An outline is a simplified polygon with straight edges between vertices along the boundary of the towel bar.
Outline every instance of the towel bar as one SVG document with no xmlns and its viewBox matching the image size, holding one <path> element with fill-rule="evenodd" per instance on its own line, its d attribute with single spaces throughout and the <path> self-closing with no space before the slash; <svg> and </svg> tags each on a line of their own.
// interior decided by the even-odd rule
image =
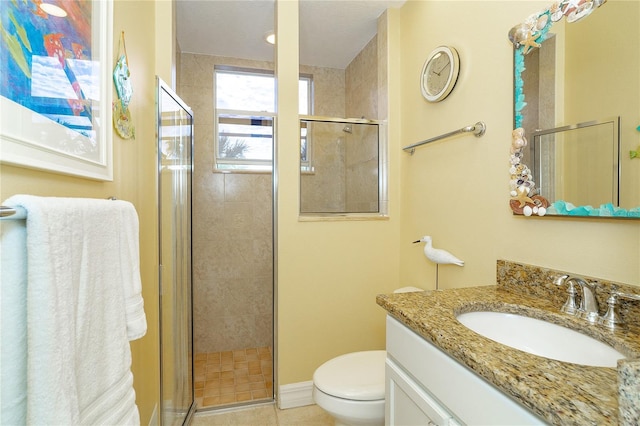
<svg viewBox="0 0 640 426">
<path fill-rule="evenodd" d="M 486 130 L 486 126 L 484 122 L 480 121 L 475 124 L 475 125 L 463 127 L 463 128 L 444 134 L 425 140 L 421 141 L 405 147 L 402 149 L 406 152 L 409 152 L 411 156 L 415 152 L 415 148 L 422 145 L 442 139 L 461 133 L 471 132 L 477 137 L 483 136 Z"/>
<path fill-rule="evenodd" d="M 0 206 L 0 220 L 4 220 L 8 219 L 15 220 L 22 219 L 26 219 L 27 213 L 25 209 L 20 207 L 12 208 L 13 207 Z"/>
</svg>

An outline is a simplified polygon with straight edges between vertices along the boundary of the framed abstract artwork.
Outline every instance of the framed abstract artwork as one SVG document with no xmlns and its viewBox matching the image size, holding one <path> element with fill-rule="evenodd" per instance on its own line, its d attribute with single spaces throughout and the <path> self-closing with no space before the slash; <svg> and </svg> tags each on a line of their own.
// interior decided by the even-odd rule
<svg viewBox="0 0 640 426">
<path fill-rule="evenodd" d="M 112 180 L 112 99 L 111 72 L 113 45 L 112 16 L 113 0 L 27 0 L 21 1 L 0 1 L 0 162 L 18 166 L 106 181 Z"/>
</svg>

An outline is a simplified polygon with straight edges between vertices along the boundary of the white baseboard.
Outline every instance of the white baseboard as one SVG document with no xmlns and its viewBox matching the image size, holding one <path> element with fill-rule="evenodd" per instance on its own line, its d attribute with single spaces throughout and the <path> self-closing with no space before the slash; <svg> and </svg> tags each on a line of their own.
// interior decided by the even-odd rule
<svg viewBox="0 0 640 426">
<path fill-rule="evenodd" d="M 278 407 L 281 409 L 300 407 L 314 404 L 313 395 L 313 381 L 307 381 L 279 386 L 278 399 Z"/>
</svg>

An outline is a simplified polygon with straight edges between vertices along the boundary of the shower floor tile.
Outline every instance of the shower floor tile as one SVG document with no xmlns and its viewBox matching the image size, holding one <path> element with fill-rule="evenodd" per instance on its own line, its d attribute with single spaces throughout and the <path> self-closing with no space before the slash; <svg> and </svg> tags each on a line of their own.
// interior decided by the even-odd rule
<svg viewBox="0 0 640 426">
<path fill-rule="evenodd" d="M 270 347 L 263 347 L 240 350 L 196 354 L 194 365 L 195 381 L 195 395 L 198 408 L 206 408 L 272 398 L 273 392 L 273 371 L 272 352 Z"/>
</svg>

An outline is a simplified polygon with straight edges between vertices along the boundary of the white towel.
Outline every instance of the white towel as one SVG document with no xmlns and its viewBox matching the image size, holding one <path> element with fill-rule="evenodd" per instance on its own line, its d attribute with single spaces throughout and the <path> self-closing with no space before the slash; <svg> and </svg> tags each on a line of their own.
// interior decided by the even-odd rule
<svg viewBox="0 0 640 426">
<path fill-rule="evenodd" d="M 133 206 L 129 202 L 91 199 L 39 197 L 17 194 L 6 201 L 4 205 L 24 207 L 27 211 L 27 248 L 28 268 L 27 309 L 28 339 L 27 384 L 27 424 L 140 424 L 132 385 L 130 339 L 141 337 L 146 331 L 146 320 L 144 316 L 139 267 L 138 218 Z"/>
<path fill-rule="evenodd" d="M 26 225 L 24 220 L 2 220 L 0 224 L 0 325 L 0 425 L 21 425 L 26 423 L 26 389 L 27 367 L 27 323 L 26 300 L 27 286 Z"/>
</svg>

